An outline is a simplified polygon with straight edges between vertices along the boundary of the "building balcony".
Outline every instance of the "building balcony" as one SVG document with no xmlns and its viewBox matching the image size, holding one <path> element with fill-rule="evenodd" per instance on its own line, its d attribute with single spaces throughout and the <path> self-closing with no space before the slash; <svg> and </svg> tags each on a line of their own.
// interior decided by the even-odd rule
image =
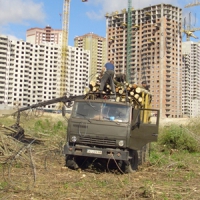
<svg viewBox="0 0 200 200">
<path fill-rule="evenodd" d="M 7 59 L 7 54 L 4 53 L 0 53 L 1 60 L 2 58 Z"/>
<path fill-rule="evenodd" d="M 6 68 L 2 67 L 4 68 L 0 68 L 0 74 L 5 74 L 6 70 Z"/>
<path fill-rule="evenodd" d="M 166 50 L 168 56 L 170 56 L 172 54 L 171 47 L 169 49 L 169 46 Z"/>
<path fill-rule="evenodd" d="M 4 47 L 8 45 L 8 40 L 2 40 L 0 37 L 0 44 L 1 42 L 0 47 Z"/>
<path fill-rule="evenodd" d="M 0 48 L 0 56 L 2 52 L 3 53 L 7 54 L 8 50 L 4 48 Z"/>
</svg>

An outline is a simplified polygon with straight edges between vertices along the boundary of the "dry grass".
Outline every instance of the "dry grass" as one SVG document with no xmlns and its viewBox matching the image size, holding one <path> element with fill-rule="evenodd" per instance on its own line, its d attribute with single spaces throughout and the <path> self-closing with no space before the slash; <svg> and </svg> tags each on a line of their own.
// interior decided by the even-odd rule
<svg viewBox="0 0 200 200">
<path fill-rule="evenodd" d="M 183 200 L 192 199 L 196 200 L 200 198 L 200 188 L 199 184 L 200 176 L 200 153 L 190 154 L 186 152 L 182 152 L 176 151 L 172 153 L 168 152 L 157 152 L 154 146 L 149 160 L 142 166 L 140 166 L 138 172 L 131 174 L 122 174 L 117 171 L 110 171 L 100 170 L 96 168 L 90 168 L 86 170 L 80 170 L 74 171 L 65 167 L 65 159 L 62 153 L 62 147 L 60 142 L 65 140 L 64 135 L 59 135 L 51 134 L 46 138 L 51 138 L 40 144 L 33 144 L 25 147 L 18 155 L 13 157 L 5 164 L 0 166 L 1 171 L 0 176 L 0 199 L 38 200 L 47 199 L 51 200 L 58 199 L 73 200 L 77 199 L 81 200 L 96 199 L 114 200 L 143 199 L 170 200 L 179 199 Z M 30 122 L 24 122 L 24 127 L 28 130 L 30 134 L 37 135 L 31 127 Z M 50 116 L 48 119 L 51 120 Z"/>
<path fill-rule="evenodd" d="M 8 173 L 3 175 L 8 183 L 0 193 L 0 197 L 3 199 L 53 199 L 114 199 L 177 199 L 199 199 L 200 192 L 199 181 L 200 178 L 198 158 L 191 163 L 191 158 L 187 157 L 189 163 L 180 167 L 180 162 L 179 164 L 169 159 L 169 163 L 167 165 L 160 167 L 154 166 L 147 164 L 139 168 L 138 172 L 131 174 L 121 174 L 113 172 L 97 172 L 96 170 L 74 171 L 64 167 L 64 157 L 60 155 L 49 154 L 46 159 L 46 153 L 43 155 L 34 155 L 34 161 L 37 162 L 36 167 L 36 181 L 34 182 L 34 178 L 31 166 L 27 163 L 27 165 L 21 166 L 14 162 L 11 168 L 9 178 L 8 177 Z"/>
</svg>

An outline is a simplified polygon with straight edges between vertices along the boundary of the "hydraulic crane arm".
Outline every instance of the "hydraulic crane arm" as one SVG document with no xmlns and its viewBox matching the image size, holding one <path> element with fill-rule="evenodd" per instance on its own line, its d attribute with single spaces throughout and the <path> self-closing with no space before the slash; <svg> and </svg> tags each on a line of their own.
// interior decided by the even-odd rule
<svg viewBox="0 0 200 200">
<path fill-rule="evenodd" d="M 5 128 L 12 131 L 10 132 L 13 132 L 12 136 L 17 139 L 20 140 L 24 138 L 24 130 L 20 125 L 20 113 L 27 110 L 36 108 L 43 107 L 47 105 L 48 105 L 61 102 L 65 104 L 66 103 L 70 103 L 78 99 L 86 99 L 87 97 L 87 93 L 86 95 L 72 96 L 66 97 L 68 96 L 64 96 L 57 98 L 41 102 L 39 102 L 39 103 L 24 107 L 18 109 L 18 111 L 14 113 L 17 115 L 16 123 L 13 125 L 9 127 L 7 127 Z"/>
<path fill-rule="evenodd" d="M 70 97 L 65 96 L 49 100 L 45 101 L 39 103 L 24 107 L 18 109 L 17 114 L 17 118 L 16 123 L 17 127 L 19 126 L 20 118 L 20 113 L 27 110 L 36 108 L 43 107 L 47 105 L 48 105 L 61 102 L 64 103 L 75 101 L 77 99 L 85 99 L 86 97 L 86 95 L 81 95 L 77 96 L 68 96 Z"/>
<path fill-rule="evenodd" d="M 85 95 L 81 95 L 79 96 L 68 96 L 70 97 L 65 96 L 49 100 L 45 101 L 39 103 L 24 107 L 20 108 L 19 108 L 17 112 L 20 112 L 35 108 L 41 107 L 45 107 L 44 106 L 52 104 L 61 102 L 65 103 L 67 102 L 71 102 L 77 99 L 84 99 L 85 97 Z"/>
</svg>

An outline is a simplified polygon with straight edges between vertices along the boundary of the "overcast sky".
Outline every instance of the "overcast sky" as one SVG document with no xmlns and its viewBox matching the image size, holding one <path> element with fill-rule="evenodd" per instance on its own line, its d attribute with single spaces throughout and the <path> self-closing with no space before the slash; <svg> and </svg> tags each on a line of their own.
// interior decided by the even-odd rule
<svg viewBox="0 0 200 200">
<path fill-rule="evenodd" d="M 26 40 L 26 31 L 27 29 L 36 27 L 43 28 L 48 25 L 55 29 L 61 29 L 62 27 L 61 15 L 63 6 L 63 0 L 0 0 L 0 34 L 8 36 L 12 38 L 21 39 Z M 127 8 L 127 4 L 128 0 L 88 0 L 88 2 L 84 3 L 80 0 L 71 0 L 70 11 L 69 36 L 69 45 L 72 46 L 74 45 L 74 37 L 82 35 L 91 32 L 93 32 L 101 36 L 105 37 L 106 33 L 106 25 L 104 16 L 107 12 L 110 13 L 114 11 L 120 11 L 125 8 Z M 200 27 L 199 19 L 200 17 L 198 10 L 200 10 L 200 6 L 193 7 L 189 8 L 184 8 L 185 5 L 189 3 L 195 2 L 197 0 L 167 0 L 163 1 L 159 0 L 132 0 L 133 6 L 135 9 L 142 8 L 152 5 L 163 3 L 170 4 L 183 8 L 184 18 L 190 11 L 192 14 L 192 25 L 196 27 Z M 200 37 L 200 30 L 194 34 Z"/>
</svg>

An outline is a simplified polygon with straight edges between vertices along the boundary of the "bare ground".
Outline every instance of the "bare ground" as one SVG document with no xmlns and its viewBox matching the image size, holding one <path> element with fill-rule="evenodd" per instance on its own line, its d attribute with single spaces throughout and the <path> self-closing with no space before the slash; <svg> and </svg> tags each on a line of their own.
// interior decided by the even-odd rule
<svg viewBox="0 0 200 200">
<path fill-rule="evenodd" d="M 164 158 L 168 160 L 167 164 L 159 166 L 159 160 L 154 165 L 147 161 L 144 165 L 140 166 L 137 172 L 130 174 L 122 174 L 117 170 L 111 171 L 102 169 L 99 162 L 99 167 L 95 167 L 84 170 L 79 170 L 75 171 L 65 167 L 64 156 L 60 153 L 58 149 L 48 150 L 46 148 L 42 148 L 36 145 L 31 148 L 26 149 L 23 153 L 13 159 L 9 160 L 6 165 L 2 165 L 1 169 L 0 186 L 0 198 L 3 199 L 37 200 L 42 199 L 64 199 L 68 200 L 77 199 L 139 199 L 171 199 L 192 199 L 196 200 L 200 199 L 200 188 L 199 184 L 200 176 L 200 168 L 199 164 L 200 160 L 200 155 L 194 155 L 191 157 L 187 154 L 185 158 L 181 153 L 180 156 L 180 161 L 174 161 L 173 156 L 178 156 L 179 152 L 175 152 L 174 155 L 169 155 Z"/>
<path fill-rule="evenodd" d="M 93 169 L 82 171 L 74 171 L 64 167 L 64 157 L 60 156 L 56 156 L 56 163 L 54 156 L 47 158 L 53 163 L 48 163 L 47 169 L 43 164 L 34 168 L 35 172 L 33 173 L 33 169 L 27 163 L 27 166 L 16 167 L 13 162 L 10 170 L 8 173 L 8 165 L 1 180 L 6 179 L 9 184 L 4 187 L 0 192 L 1 199 L 35 199 L 82 199 L 192 199 L 196 200 L 200 199 L 200 189 L 199 182 L 200 178 L 199 163 L 197 162 L 190 166 L 186 166 L 182 168 L 177 167 L 176 163 L 170 163 L 166 166 L 158 168 L 147 163 L 139 169 L 136 173 L 130 174 L 121 174 L 118 172 L 104 172 Z M 40 161 L 45 159 L 41 157 Z M 36 181 L 34 182 L 34 177 L 35 175 Z"/>
<path fill-rule="evenodd" d="M 176 151 L 172 154 L 168 153 L 160 153 L 160 157 L 153 161 L 149 160 L 139 168 L 137 172 L 130 174 L 123 174 L 118 170 L 102 169 L 101 162 L 84 170 L 80 169 L 76 171 L 69 169 L 65 167 L 65 158 L 56 142 L 52 142 L 50 146 L 46 143 L 29 145 L 9 158 L 6 163 L 0 165 L 0 199 L 5 200 L 19 199 L 20 200 L 52 200 L 56 199 L 60 200 L 72 200 L 76 199 L 89 200 L 97 199 L 114 200 L 142 199 L 171 200 L 177 199 L 186 200 L 196 200 L 200 199 L 200 154 L 192 154 Z M 54 117 L 60 120 L 60 115 L 55 114 Z"/>
</svg>

